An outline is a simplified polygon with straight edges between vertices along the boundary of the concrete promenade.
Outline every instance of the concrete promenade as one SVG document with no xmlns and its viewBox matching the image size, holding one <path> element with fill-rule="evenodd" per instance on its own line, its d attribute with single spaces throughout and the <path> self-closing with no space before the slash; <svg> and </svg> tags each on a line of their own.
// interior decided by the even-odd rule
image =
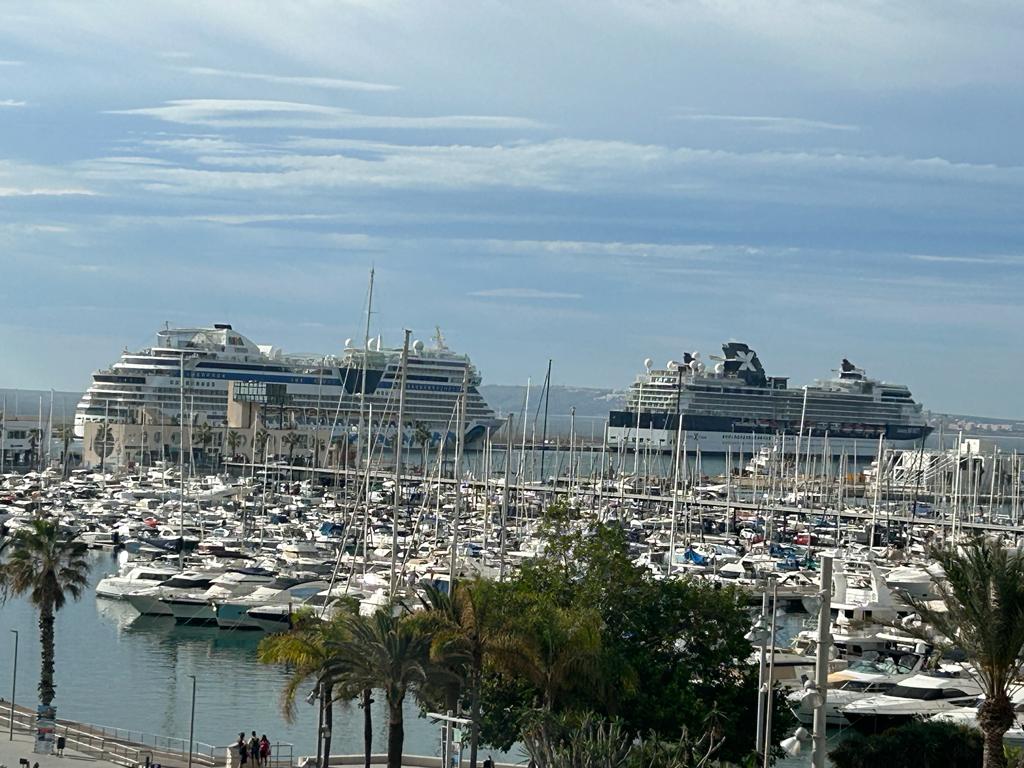
<svg viewBox="0 0 1024 768">
<path fill-rule="evenodd" d="M 15 707 L 14 722 L 14 741 L 9 741 L 10 703 L 0 698 L 0 764 L 10 768 L 20 768 L 20 758 L 29 758 L 29 768 L 38 762 L 40 768 L 73 768 L 68 758 L 88 761 L 102 767 L 133 768 L 157 763 L 164 768 L 186 768 L 188 761 L 187 741 L 81 723 L 58 718 L 56 735 L 66 738 L 65 758 L 54 755 L 37 755 L 32 752 L 35 717 L 33 712 L 19 705 Z M 198 743 L 193 745 L 192 768 L 208 768 L 224 764 L 227 749 Z"/>
<path fill-rule="evenodd" d="M 19 768 L 21 759 L 27 759 L 30 768 L 38 763 L 39 768 L 85 768 L 124 768 L 123 764 L 116 763 L 82 753 L 67 747 L 62 758 L 56 755 L 37 755 L 32 752 L 34 735 L 26 731 L 15 729 L 13 742 L 9 740 L 9 733 L 5 726 L 0 738 L 0 765 L 9 768 Z"/>
</svg>

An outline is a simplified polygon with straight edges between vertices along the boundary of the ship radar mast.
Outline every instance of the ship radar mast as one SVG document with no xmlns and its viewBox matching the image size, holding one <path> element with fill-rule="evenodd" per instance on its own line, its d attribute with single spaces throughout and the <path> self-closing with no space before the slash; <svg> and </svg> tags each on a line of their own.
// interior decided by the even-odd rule
<svg viewBox="0 0 1024 768">
<path fill-rule="evenodd" d="M 448 351 L 448 348 L 445 342 L 444 336 L 441 330 L 440 326 L 435 326 L 435 333 L 433 338 L 435 349 L 439 351 Z"/>
</svg>

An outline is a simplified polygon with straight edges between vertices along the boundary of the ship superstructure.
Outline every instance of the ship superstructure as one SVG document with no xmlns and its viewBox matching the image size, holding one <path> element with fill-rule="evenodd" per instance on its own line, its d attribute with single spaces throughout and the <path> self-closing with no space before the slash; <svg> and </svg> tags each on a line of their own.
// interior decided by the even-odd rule
<svg viewBox="0 0 1024 768">
<path fill-rule="evenodd" d="M 362 423 L 394 426 L 398 408 L 401 349 L 385 348 L 378 337 L 357 348 L 349 339 L 342 355 L 290 355 L 273 346 L 258 345 L 225 323 L 208 328 L 168 328 L 158 331 L 156 345 L 137 352 L 126 351 L 109 368 L 94 373 L 92 383 L 75 410 L 75 431 L 82 436 L 87 421 L 111 424 L 206 423 L 214 427 L 226 424 L 230 382 L 285 385 L 287 393 L 287 416 L 269 407 L 265 419 L 287 419 L 287 426 L 297 429 L 330 427 L 341 431 L 354 430 Z M 482 378 L 468 356 L 450 351 L 439 331 L 431 348 L 416 340 L 410 347 L 405 378 L 406 404 L 406 440 L 411 440 L 410 428 L 426 428 L 434 443 L 453 435 L 457 421 L 456 406 L 464 386 L 466 394 L 465 420 L 467 441 L 481 437 L 487 428 L 501 424 L 478 390 Z"/>
<path fill-rule="evenodd" d="M 689 446 L 710 453 L 724 453 L 730 450 L 749 452 L 773 446 L 788 452 L 795 451 L 797 434 L 802 434 L 801 450 L 865 456 L 875 454 L 879 439 L 889 447 L 912 447 L 931 433 L 920 404 L 916 403 L 907 387 L 870 378 L 845 358 L 836 376 L 799 388 L 790 387 L 786 377 L 767 376 L 757 353 L 742 342 L 728 342 L 710 370 L 696 354 L 685 353 L 681 362 L 671 362 L 663 369 L 652 369 L 648 359 L 645 370 L 628 389 L 626 408 L 610 412 L 606 438 L 609 445 L 637 449 L 673 450 L 681 423 Z"/>
</svg>

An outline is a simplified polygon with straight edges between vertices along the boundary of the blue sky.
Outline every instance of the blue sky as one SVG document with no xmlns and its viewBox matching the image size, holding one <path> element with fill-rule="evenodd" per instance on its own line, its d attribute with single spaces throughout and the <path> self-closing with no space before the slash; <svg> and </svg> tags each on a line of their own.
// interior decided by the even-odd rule
<svg viewBox="0 0 1024 768">
<path fill-rule="evenodd" d="M 123 349 L 146 346 L 159 326 L 230 322 L 255 340 L 302 352 L 338 351 L 346 337 L 360 336 L 369 267 L 377 269 L 374 330 L 396 344 L 404 326 L 426 339 L 439 324 L 454 347 L 471 354 L 490 383 L 525 383 L 554 358 L 556 383 L 625 387 L 648 356 L 660 361 L 741 338 L 759 350 L 769 372 L 803 383 L 828 373 L 844 355 L 882 378 L 905 382 L 930 409 L 1023 418 L 1020 291 L 1024 283 L 1024 45 L 1024 6 L 1010 1 L 815 2 L 743 0 L 534 0 L 139 3 L 4 3 L 0 18 L 0 386 L 80 389 Z"/>
</svg>

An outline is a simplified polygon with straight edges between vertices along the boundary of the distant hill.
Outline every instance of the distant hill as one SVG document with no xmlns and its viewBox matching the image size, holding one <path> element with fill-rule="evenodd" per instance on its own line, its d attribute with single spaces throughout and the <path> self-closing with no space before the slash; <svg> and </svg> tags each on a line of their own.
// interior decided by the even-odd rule
<svg viewBox="0 0 1024 768">
<path fill-rule="evenodd" d="M 48 416 L 51 394 L 51 390 L 36 390 L 0 388 L 0 411 L 4 411 L 13 416 L 38 416 L 41 398 L 44 419 Z M 54 423 L 72 422 L 75 408 L 83 393 L 62 391 L 53 391 L 53 407 Z"/>
<path fill-rule="evenodd" d="M 548 405 L 548 435 L 567 435 L 570 428 L 570 410 L 575 406 L 577 433 L 586 436 L 596 428 L 598 435 L 610 410 L 625 407 L 625 393 L 619 390 L 552 385 Z M 521 419 L 526 397 L 526 387 L 519 385 L 482 385 L 479 390 L 490 406 L 502 417 L 514 412 L 521 430 Z M 544 406 L 541 385 L 530 388 L 529 409 L 527 419 L 532 428 L 535 419 L 539 438 L 543 422 Z"/>
</svg>

